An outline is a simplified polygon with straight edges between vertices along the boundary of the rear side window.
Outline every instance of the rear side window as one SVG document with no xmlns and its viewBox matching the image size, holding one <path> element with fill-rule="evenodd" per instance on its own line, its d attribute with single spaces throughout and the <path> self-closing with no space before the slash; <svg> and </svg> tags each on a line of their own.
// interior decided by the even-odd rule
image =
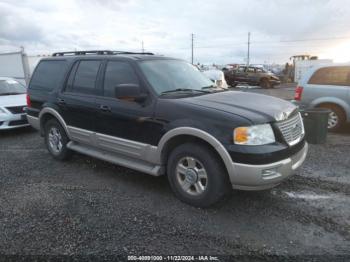
<svg viewBox="0 0 350 262">
<path fill-rule="evenodd" d="M 104 96 L 109 97 L 113 97 L 115 96 L 114 91 L 116 86 L 120 84 L 139 84 L 139 80 L 134 70 L 131 66 L 131 65 L 125 62 L 111 61 L 107 64 L 105 75 L 104 84 Z"/>
<path fill-rule="evenodd" d="M 51 91 L 56 88 L 63 79 L 66 70 L 67 64 L 68 63 L 64 60 L 54 60 L 50 61 L 41 61 L 38 65 L 32 77 L 29 88 L 32 89 L 43 89 L 41 90 Z"/>
<path fill-rule="evenodd" d="M 73 68 L 69 77 L 67 86 L 66 91 L 70 92 L 88 94 L 95 94 L 96 88 L 96 84 L 98 72 L 102 61 L 87 60 L 89 61 L 81 61 L 73 66 Z"/>
<path fill-rule="evenodd" d="M 337 67 L 327 67 L 319 69 L 313 74 L 308 83 L 308 84 L 327 85 L 349 86 L 350 86 L 350 67 L 348 66 L 339 66 Z"/>
</svg>

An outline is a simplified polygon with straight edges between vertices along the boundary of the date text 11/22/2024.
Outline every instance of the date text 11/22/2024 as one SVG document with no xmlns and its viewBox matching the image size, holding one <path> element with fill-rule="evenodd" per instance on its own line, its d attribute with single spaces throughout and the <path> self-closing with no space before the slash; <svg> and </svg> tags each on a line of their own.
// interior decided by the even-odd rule
<svg viewBox="0 0 350 262">
<path fill-rule="evenodd" d="M 217 261 L 219 260 L 218 257 L 214 256 L 201 255 L 197 256 L 175 256 L 177 255 L 169 256 L 163 256 L 159 255 L 153 256 L 141 256 L 131 255 L 127 257 L 128 259 L 128 261 Z"/>
</svg>

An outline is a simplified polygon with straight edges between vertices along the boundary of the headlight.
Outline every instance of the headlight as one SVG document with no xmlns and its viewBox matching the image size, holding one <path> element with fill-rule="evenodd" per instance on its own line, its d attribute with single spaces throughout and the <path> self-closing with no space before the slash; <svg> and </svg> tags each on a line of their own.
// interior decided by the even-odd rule
<svg viewBox="0 0 350 262">
<path fill-rule="evenodd" d="M 263 145 L 272 143 L 276 141 L 275 138 L 274 133 L 270 124 L 261 124 L 263 125 L 258 125 L 246 127 L 239 127 L 234 129 L 233 140 L 235 144 L 244 145 Z"/>
</svg>

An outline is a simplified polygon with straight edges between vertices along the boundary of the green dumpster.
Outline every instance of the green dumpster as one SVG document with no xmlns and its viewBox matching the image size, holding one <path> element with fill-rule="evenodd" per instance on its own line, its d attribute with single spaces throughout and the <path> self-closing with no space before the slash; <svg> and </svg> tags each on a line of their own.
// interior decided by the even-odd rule
<svg viewBox="0 0 350 262">
<path fill-rule="evenodd" d="M 305 126 L 305 131 L 306 141 L 311 144 L 322 144 L 326 142 L 327 136 L 328 126 L 328 122 L 329 114 L 332 112 L 328 109 L 322 108 L 312 108 L 314 109 L 309 109 L 301 111 L 301 114 L 303 118 L 304 128 Z"/>
</svg>

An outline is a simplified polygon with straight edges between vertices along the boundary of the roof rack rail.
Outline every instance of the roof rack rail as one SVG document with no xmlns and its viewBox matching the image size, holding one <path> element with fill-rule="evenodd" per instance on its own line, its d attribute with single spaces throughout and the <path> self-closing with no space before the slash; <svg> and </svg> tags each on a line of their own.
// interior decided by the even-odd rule
<svg viewBox="0 0 350 262">
<path fill-rule="evenodd" d="M 154 55 L 154 53 L 148 52 L 138 52 L 120 51 L 102 50 L 90 50 L 88 51 L 78 51 L 60 52 L 56 52 L 51 55 L 54 56 L 68 56 L 87 55 L 110 55 L 129 54 L 150 55 Z"/>
</svg>

